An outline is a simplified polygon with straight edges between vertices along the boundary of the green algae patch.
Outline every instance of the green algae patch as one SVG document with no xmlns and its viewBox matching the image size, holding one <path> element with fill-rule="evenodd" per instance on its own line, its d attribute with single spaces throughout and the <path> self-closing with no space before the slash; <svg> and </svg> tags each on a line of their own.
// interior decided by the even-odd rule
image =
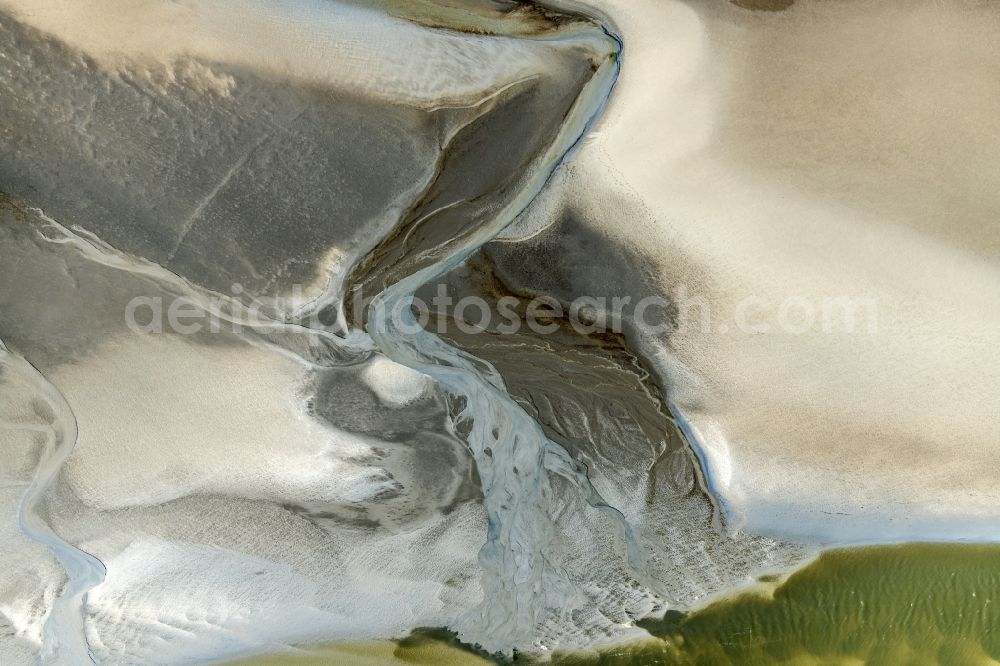
<svg viewBox="0 0 1000 666">
<path fill-rule="evenodd" d="M 430 666 L 487 666 L 495 662 L 486 658 L 458 641 L 453 633 L 443 629 L 421 629 L 414 630 L 409 636 L 398 641 L 382 640 L 343 642 L 334 642 L 304 647 L 288 653 L 273 655 L 264 655 L 231 662 L 231 666 L 318 666 L 322 665 L 381 666 L 425 665 Z"/>
<path fill-rule="evenodd" d="M 962 664 L 993 663 L 1000 659 L 1000 547 L 969 545 L 919 544 L 829 551 L 780 583 L 730 597 L 689 615 L 669 614 L 662 620 L 638 623 L 660 640 L 645 647 L 641 654 L 625 654 L 617 661 L 607 660 L 613 651 L 595 658 L 564 657 L 560 663 L 769 664 Z"/>
</svg>

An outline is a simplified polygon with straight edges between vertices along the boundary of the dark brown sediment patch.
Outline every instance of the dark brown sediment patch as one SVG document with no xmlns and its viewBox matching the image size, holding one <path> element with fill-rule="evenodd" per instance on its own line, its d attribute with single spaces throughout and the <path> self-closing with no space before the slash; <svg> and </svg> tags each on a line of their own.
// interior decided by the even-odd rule
<svg viewBox="0 0 1000 666">
<path fill-rule="evenodd" d="M 553 61 L 532 75 L 493 91 L 486 91 L 480 103 L 466 107 L 445 107 L 432 112 L 441 127 L 440 138 L 441 154 L 432 177 L 422 194 L 410 205 L 392 231 L 354 267 L 346 283 L 345 310 L 349 323 L 363 326 L 366 314 L 354 304 L 358 292 L 370 300 L 390 285 L 440 260 L 495 216 L 534 175 L 538 160 L 556 137 L 583 88 L 597 70 L 605 54 L 599 54 L 582 45 L 552 52 Z M 595 33 L 603 34 L 596 25 L 590 24 Z"/>
<path fill-rule="evenodd" d="M 23 205 L 13 197 L 4 191 L 0 191 L 0 213 L 11 215 L 15 220 L 22 222 L 27 221 L 28 215 Z"/>
<path fill-rule="evenodd" d="M 776 12 L 785 10 L 792 6 L 797 0 L 730 0 L 732 4 L 738 7 L 755 11 L 763 11 Z"/>
<path fill-rule="evenodd" d="M 502 374 L 508 393 L 541 425 L 548 437 L 587 463 L 608 462 L 607 439 L 613 440 L 617 455 L 627 454 L 630 465 L 640 461 L 648 477 L 645 502 L 652 503 L 661 483 L 669 493 L 690 492 L 695 488 L 694 463 L 681 434 L 665 406 L 662 390 L 644 361 L 628 344 L 623 334 L 612 330 L 588 332 L 589 322 L 575 322 L 567 315 L 537 318 L 540 325 L 555 329 L 551 333 L 539 334 L 522 325 L 516 332 L 498 332 L 496 324 L 481 332 L 464 332 L 458 325 L 454 312 L 433 312 L 428 327 L 450 343 L 493 365 Z M 444 277 L 450 293 L 457 299 L 473 295 L 488 302 L 491 312 L 498 312 L 498 302 L 504 298 L 517 299 L 513 310 L 521 322 L 526 321 L 528 304 L 535 295 L 515 292 L 497 276 L 494 264 L 485 252 L 478 252 L 461 268 Z M 437 285 L 428 285 L 417 293 L 428 304 Z"/>
<path fill-rule="evenodd" d="M 531 0 L 354 0 L 359 4 L 376 7 L 398 17 L 425 27 L 486 35 L 525 36 L 544 36 L 577 24 L 592 24 L 591 20 L 585 16 L 567 11 L 557 11 Z"/>
</svg>

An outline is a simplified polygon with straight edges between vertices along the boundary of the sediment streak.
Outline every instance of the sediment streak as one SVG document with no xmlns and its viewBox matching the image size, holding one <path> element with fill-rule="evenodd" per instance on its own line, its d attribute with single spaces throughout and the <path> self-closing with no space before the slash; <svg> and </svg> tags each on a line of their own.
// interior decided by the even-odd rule
<svg viewBox="0 0 1000 666">
<path fill-rule="evenodd" d="M 0 340 L 0 370 L 20 377 L 29 385 L 34 387 L 54 415 L 45 430 L 47 441 L 37 469 L 22 498 L 18 511 L 19 524 L 25 535 L 48 548 L 66 571 L 67 583 L 54 603 L 44 627 L 41 660 L 46 663 L 85 663 L 93 660 L 86 638 L 83 608 L 87 591 L 102 582 L 105 576 L 105 567 L 97 558 L 65 541 L 48 525 L 39 513 L 40 504 L 46 492 L 53 484 L 76 443 L 77 437 L 77 422 L 72 410 L 58 389 L 24 359 L 13 353 Z"/>
</svg>

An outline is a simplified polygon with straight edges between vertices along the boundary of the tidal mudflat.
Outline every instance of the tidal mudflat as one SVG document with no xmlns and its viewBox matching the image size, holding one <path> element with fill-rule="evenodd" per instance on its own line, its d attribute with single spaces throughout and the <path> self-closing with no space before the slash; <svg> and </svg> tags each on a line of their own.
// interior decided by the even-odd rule
<svg viewBox="0 0 1000 666">
<path fill-rule="evenodd" d="M 973 663 L 1000 659 L 994 635 L 1000 532 L 1000 361 L 995 338 L 1000 325 L 1000 9 L 977 0 L 893 2 L 802 0 L 282 0 L 278 2 L 0 0 L 0 647 L 6 663 L 760 663 Z"/>
<path fill-rule="evenodd" d="M 562 651 L 551 656 L 551 663 L 567 666 L 630 664 L 845 664 L 849 663 L 984 664 L 1000 660 L 1000 639 L 996 633 L 998 576 L 996 564 L 1000 549 L 995 546 L 915 544 L 829 551 L 786 578 L 766 578 L 751 589 L 719 600 L 690 614 L 668 613 L 664 619 L 639 622 L 652 636 L 636 643 L 586 651 Z M 538 663 L 524 655 L 510 662 L 478 654 L 471 646 L 461 646 L 447 632 L 422 630 L 398 641 L 361 644 L 333 644 L 238 662 L 242 666 L 270 663 L 279 664 L 362 663 L 426 664 Z"/>
</svg>

